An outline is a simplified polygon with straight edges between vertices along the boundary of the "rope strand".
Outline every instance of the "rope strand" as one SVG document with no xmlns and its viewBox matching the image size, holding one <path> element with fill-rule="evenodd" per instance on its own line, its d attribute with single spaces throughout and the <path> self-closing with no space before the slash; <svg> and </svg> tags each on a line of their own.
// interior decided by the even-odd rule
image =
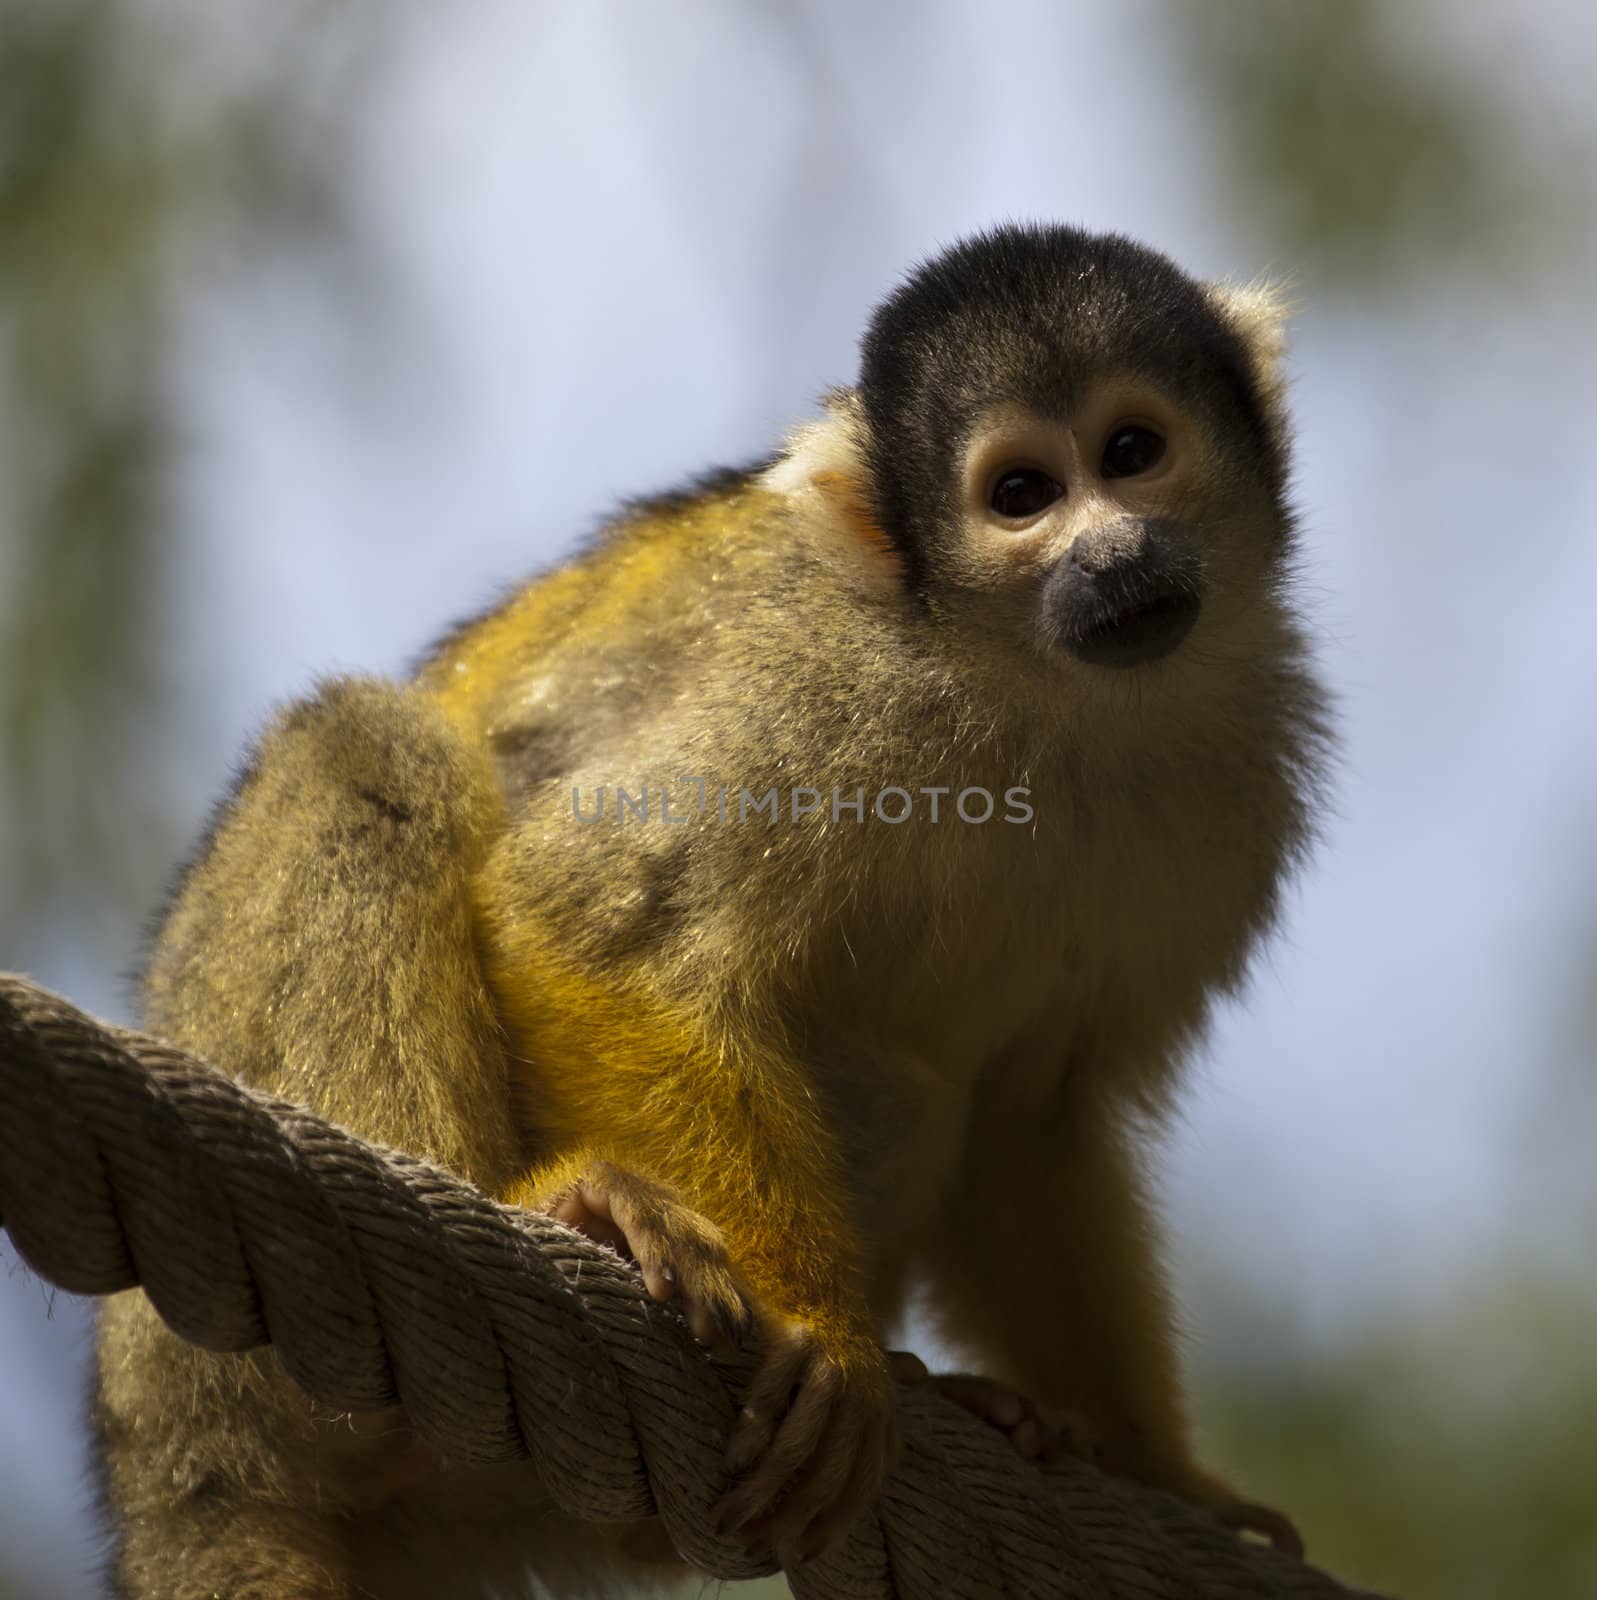
<svg viewBox="0 0 1597 1600">
<path fill-rule="evenodd" d="M 659 1514 L 684 1558 L 715 1578 L 744 1579 L 773 1570 L 712 1530 L 725 1439 L 755 1356 L 713 1361 L 613 1252 L 543 1216 L 498 1206 L 458 1179 L 407 1156 L 377 1149 L 301 1109 L 250 1090 L 182 1051 L 144 1034 L 104 1025 L 27 980 L 0 973 L 0 1218 L 24 1262 L 70 1293 L 101 1295 L 141 1286 L 167 1324 L 187 1342 L 229 1353 L 272 1343 L 295 1381 L 322 1406 L 344 1412 L 403 1405 L 416 1435 L 455 1463 L 485 1465 L 532 1457 L 570 1515 L 614 1521 Z M 903 1456 L 872 1513 L 861 1517 L 846 1550 L 788 1574 L 798 1600 L 1345 1600 L 1351 1592 L 1296 1559 L 1238 1539 L 1192 1506 L 1068 1460 L 1043 1469 L 1021 1459 L 997 1432 L 924 1387 L 900 1387 Z"/>
</svg>

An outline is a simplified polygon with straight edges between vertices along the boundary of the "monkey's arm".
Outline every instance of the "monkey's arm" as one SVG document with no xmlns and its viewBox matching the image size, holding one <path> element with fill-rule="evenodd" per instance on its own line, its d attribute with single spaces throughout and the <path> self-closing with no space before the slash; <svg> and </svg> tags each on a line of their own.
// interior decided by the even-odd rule
<svg viewBox="0 0 1597 1600">
<path fill-rule="evenodd" d="M 515 1167 L 500 1037 L 473 951 L 469 877 L 499 824 L 499 800 L 489 778 L 440 717 L 408 692 L 374 682 L 337 682 L 283 713 L 264 737 L 172 905 L 154 949 L 145 984 L 146 1025 L 261 1087 L 311 1107 L 363 1136 L 443 1163 L 492 1191 Z M 98 1406 L 110 1500 L 122 1526 L 118 1573 L 130 1599 L 347 1600 L 358 1592 L 343 1543 L 347 1517 L 378 1502 L 422 1462 L 394 1417 L 385 1440 L 363 1441 L 350 1421 L 321 1423 L 271 1355 L 217 1356 L 181 1344 L 136 1291 L 108 1301 L 100 1330 Z"/>
<path fill-rule="evenodd" d="M 510 1192 L 518 1203 L 543 1206 L 580 1225 L 595 1212 L 615 1220 L 659 1299 L 680 1289 L 697 1332 L 734 1331 L 751 1297 L 763 1358 L 728 1449 L 728 1470 L 739 1477 L 724 1506 L 723 1524 L 790 1557 L 826 1546 L 877 1491 L 894 1447 L 892 1385 L 867 1293 L 866 1232 L 848 1197 L 843 1165 L 806 1068 L 752 1032 L 724 1026 L 713 1032 L 680 1001 L 664 1001 L 644 983 L 613 988 L 573 971 L 535 931 L 532 918 L 509 919 L 490 965 L 530 1062 L 528 1101 L 544 1120 L 539 1140 L 558 1155 Z"/>
<path fill-rule="evenodd" d="M 973 1353 L 980 1369 L 1060 1418 L 1105 1468 L 1209 1506 L 1233 1525 L 1255 1528 L 1290 1547 L 1297 1537 L 1281 1514 L 1248 1503 L 1194 1460 L 1182 1388 L 1175 1314 L 1158 1251 L 1156 1224 L 1133 1160 L 1132 1139 L 1115 1108 L 1089 1090 L 1076 1090 L 1049 1116 L 1022 1114 L 995 1096 L 977 1112 L 961 1183 L 940 1218 L 929 1263 L 936 1311 L 951 1340 Z"/>
<path fill-rule="evenodd" d="M 722 1344 L 753 1331 L 762 1356 L 729 1442 L 725 1466 L 734 1481 L 720 1509 L 720 1525 L 751 1545 L 774 1550 L 784 1562 L 805 1559 L 831 1545 L 878 1492 L 897 1446 L 891 1378 L 865 1294 L 859 1263 L 833 1187 L 804 1185 L 807 1149 L 787 1150 L 759 1139 L 716 1139 L 701 1172 L 680 1161 L 650 1161 L 653 1139 L 632 1141 L 619 1131 L 598 1146 L 585 1146 L 531 1175 L 510 1194 L 514 1202 L 538 1207 L 601 1237 L 613 1223 L 617 1244 L 637 1260 L 656 1299 L 680 1298 L 698 1336 Z M 684 1154 L 695 1153 L 690 1130 L 682 1128 Z M 636 1174 L 669 1173 L 663 1184 Z"/>
</svg>

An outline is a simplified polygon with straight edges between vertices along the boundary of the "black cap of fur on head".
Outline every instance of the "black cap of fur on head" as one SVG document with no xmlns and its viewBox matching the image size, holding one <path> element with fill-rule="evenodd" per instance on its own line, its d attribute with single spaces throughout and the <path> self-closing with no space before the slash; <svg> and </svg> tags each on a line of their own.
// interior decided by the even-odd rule
<svg viewBox="0 0 1597 1600">
<path fill-rule="evenodd" d="M 863 340 L 859 395 L 868 432 L 866 450 L 877 519 L 906 564 L 911 586 L 920 587 L 928 575 L 930 545 L 955 520 L 956 467 L 977 415 L 996 404 L 1014 403 L 1044 417 L 1069 418 L 1084 380 L 1108 373 L 1145 378 L 1211 423 L 1214 436 L 1246 451 L 1249 465 L 1279 494 L 1285 465 L 1246 344 L 1203 287 L 1161 254 L 1120 235 L 1097 235 L 1063 225 L 1009 225 L 964 240 L 922 266 L 880 306 Z"/>
</svg>

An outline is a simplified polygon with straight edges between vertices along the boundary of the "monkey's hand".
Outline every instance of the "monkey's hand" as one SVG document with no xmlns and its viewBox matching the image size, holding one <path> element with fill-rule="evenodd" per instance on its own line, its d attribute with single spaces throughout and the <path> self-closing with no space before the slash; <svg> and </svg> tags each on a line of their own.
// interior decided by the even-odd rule
<svg viewBox="0 0 1597 1600">
<path fill-rule="evenodd" d="M 1046 1413 L 1027 1397 L 996 1380 L 981 1375 L 965 1373 L 930 1374 L 919 1357 L 908 1351 L 893 1351 L 888 1353 L 896 1379 L 926 1386 L 1005 1434 L 1018 1453 L 1026 1458 L 1050 1463 L 1066 1453 L 1091 1458 L 1090 1435 L 1084 1420 L 1072 1412 L 1050 1411 Z"/>
<path fill-rule="evenodd" d="M 785 1563 L 809 1559 L 831 1546 L 878 1493 L 898 1448 L 893 1383 L 885 1355 L 869 1332 L 824 1332 L 816 1323 L 783 1315 L 763 1305 L 733 1264 L 720 1228 L 678 1200 L 671 1188 L 602 1160 L 588 1160 L 535 1173 L 508 1193 L 506 1201 L 542 1211 L 637 1263 L 652 1299 L 677 1302 L 696 1338 L 722 1351 L 731 1350 L 756 1334 L 762 1357 L 729 1442 L 725 1465 L 734 1481 L 719 1508 L 718 1527 L 755 1549 L 772 1551 Z M 665 1559 L 664 1535 L 649 1532 L 651 1558 Z"/>
<path fill-rule="evenodd" d="M 676 1301 L 696 1339 L 723 1352 L 739 1345 L 754 1325 L 753 1296 L 730 1261 L 721 1231 L 703 1216 L 680 1203 L 666 1186 L 623 1170 L 606 1161 L 598 1161 L 528 1203 L 598 1242 L 607 1244 L 638 1265 L 651 1298 L 660 1303 Z"/>
<path fill-rule="evenodd" d="M 765 1325 L 763 1359 L 732 1433 L 725 1464 L 736 1480 L 720 1506 L 719 1531 L 736 1535 L 752 1549 L 771 1549 L 785 1565 L 805 1561 L 836 1545 L 858 1514 L 875 1499 L 898 1450 L 893 1380 L 884 1351 L 868 1333 L 838 1337 L 800 1319 L 769 1319 Z"/>
</svg>

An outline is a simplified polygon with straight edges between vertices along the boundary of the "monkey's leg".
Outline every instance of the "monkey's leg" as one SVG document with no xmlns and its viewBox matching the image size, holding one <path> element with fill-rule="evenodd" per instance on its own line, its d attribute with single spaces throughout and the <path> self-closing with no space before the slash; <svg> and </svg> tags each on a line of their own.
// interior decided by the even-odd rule
<svg viewBox="0 0 1597 1600">
<path fill-rule="evenodd" d="M 265 735 L 181 886 L 156 943 L 145 984 L 145 1025 L 262 1088 L 305 1105 L 368 1138 L 438 1161 L 494 1192 L 516 1166 L 500 1034 L 476 960 L 469 894 L 470 878 L 501 820 L 493 778 L 427 703 L 389 684 L 338 681 L 284 712 Z M 407 1435 L 364 1439 L 348 1420 L 320 1422 L 269 1352 L 243 1359 L 198 1352 L 169 1335 L 139 1293 L 109 1301 L 101 1326 L 98 1405 L 111 1503 L 122 1520 L 118 1574 L 131 1600 L 352 1600 L 359 1590 L 343 1554 L 347 1518 L 373 1506 L 425 1463 Z"/>
<path fill-rule="evenodd" d="M 1045 1418 L 1060 1419 L 1106 1468 L 1206 1505 L 1230 1525 L 1257 1530 L 1286 1548 L 1300 1548 L 1296 1532 L 1281 1513 L 1249 1503 L 1193 1459 L 1182 1389 L 1174 1311 L 1156 1249 L 1155 1224 L 1114 1110 L 1083 1095 L 1072 1099 L 1046 1127 L 991 1098 L 982 1108 L 959 1187 L 942 1215 L 932 1249 L 933 1298 L 948 1336 L 977 1355 L 986 1373 L 1034 1402 Z"/>
</svg>

